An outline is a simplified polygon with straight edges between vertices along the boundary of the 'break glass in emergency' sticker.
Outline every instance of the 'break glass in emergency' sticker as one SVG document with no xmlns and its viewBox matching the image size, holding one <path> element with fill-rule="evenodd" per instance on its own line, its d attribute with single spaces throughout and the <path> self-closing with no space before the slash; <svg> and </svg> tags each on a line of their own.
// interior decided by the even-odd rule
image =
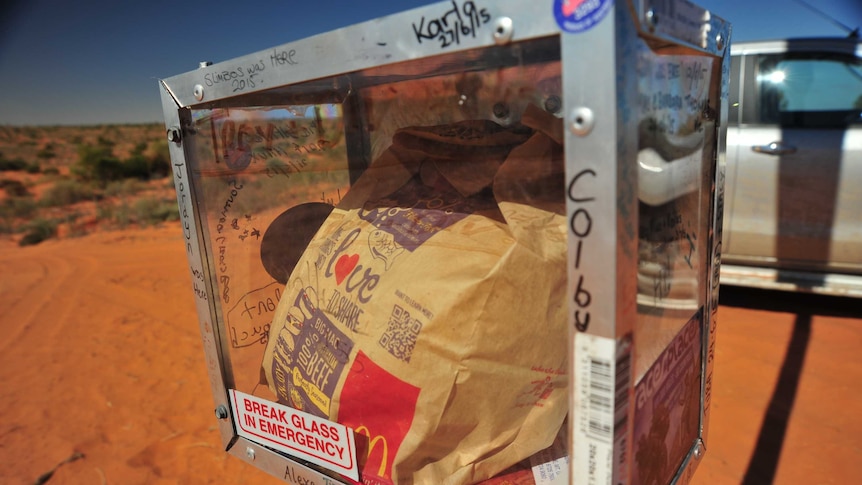
<svg viewBox="0 0 862 485">
<path fill-rule="evenodd" d="M 358 465 L 353 430 L 343 425 L 303 412 L 299 410 L 231 389 L 230 394 L 232 401 L 234 422 L 238 435 L 250 440 L 349 477 L 355 480 L 359 480 Z"/>
</svg>

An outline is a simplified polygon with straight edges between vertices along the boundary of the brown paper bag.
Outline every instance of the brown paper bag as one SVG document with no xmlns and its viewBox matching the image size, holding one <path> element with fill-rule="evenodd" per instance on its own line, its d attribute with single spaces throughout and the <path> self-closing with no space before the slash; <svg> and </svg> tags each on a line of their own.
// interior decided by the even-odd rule
<svg viewBox="0 0 862 485">
<path fill-rule="evenodd" d="M 274 318 L 262 370 L 280 402 L 352 427 L 356 431 L 363 483 L 467 484 L 486 479 L 552 444 L 568 410 L 565 300 L 566 237 L 563 210 L 533 207 L 517 175 L 535 163 L 526 152 L 532 144 L 551 147 L 548 135 L 530 130 L 504 130 L 484 122 L 466 122 L 452 126 L 403 130 L 395 135 L 393 146 L 374 162 L 318 230 L 290 277 Z M 558 160 L 560 200 L 562 205 L 562 161 Z M 493 192 L 510 193 L 499 203 Z"/>
</svg>

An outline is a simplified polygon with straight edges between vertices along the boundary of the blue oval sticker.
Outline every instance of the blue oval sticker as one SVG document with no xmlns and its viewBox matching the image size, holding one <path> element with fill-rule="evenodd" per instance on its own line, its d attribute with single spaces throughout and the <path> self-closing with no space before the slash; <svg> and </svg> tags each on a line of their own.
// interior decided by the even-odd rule
<svg viewBox="0 0 862 485">
<path fill-rule="evenodd" d="M 613 7 L 614 0 L 554 0 L 554 15 L 557 23 L 561 29 L 567 32 L 577 33 L 589 30 L 601 21 Z"/>
</svg>

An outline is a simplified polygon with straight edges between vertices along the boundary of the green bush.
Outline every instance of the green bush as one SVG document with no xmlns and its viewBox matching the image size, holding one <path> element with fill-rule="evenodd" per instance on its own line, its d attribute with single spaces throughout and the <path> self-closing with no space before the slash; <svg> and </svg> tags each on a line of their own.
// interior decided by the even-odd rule
<svg viewBox="0 0 862 485">
<path fill-rule="evenodd" d="M 45 159 L 51 159 L 56 157 L 56 153 L 54 151 L 52 144 L 48 144 L 43 148 L 38 151 L 36 155 L 38 158 Z"/>
<path fill-rule="evenodd" d="M 31 198 L 21 197 L 11 197 L 4 200 L 0 206 L 0 216 L 4 219 L 28 219 L 36 213 L 37 205 Z"/>
<path fill-rule="evenodd" d="M 109 221 L 115 224 L 121 228 L 124 228 L 133 222 L 133 217 L 132 210 L 127 202 L 123 202 L 116 204 L 107 201 L 97 206 L 97 219 L 105 221 Z"/>
<path fill-rule="evenodd" d="M 35 245 L 45 240 L 55 236 L 57 231 L 58 222 L 54 220 L 40 218 L 30 222 L 23 227 L 26 232 L 24 236 L 19 242 L 19 246 Z"/>
<path fill-rule="evenodd" d="M 107 143 L 105 139 L 101 139 L 97 145 L 80 145 L 78 149 L 78 160 L 72 168 L 72 172 L 79 180 L 98 183 L 102 188 L 111 182 L 128 178 L 134 178 L 145 180 L 156 178 L 162 178 L 170 174 L 170 162 L 166 142 L 163 148 L 158 143 L 153 149 L 147 150 L 147 144 L 139 143 L 133 150 L 132 154 L 128 159 L 121 161 L 113 155 L 112 145 Z"/>
<path fill-rule="evenodd" d="M 166 139 L 159 139 L 150 147 L 145 154 L 149 162 L 149 171 L 152 178 L 162 178 L 171 175 L 172 171 L 171 162 L 168 143 Z"/>
<path fill-rule="evenodd" d="M 124 174 L 123 164 L 113 154 L 112 147 L 101 145 L 97 146 L 87 145 L 82 145 L 78 147 L 78 161 L 73 165 L 71 170 L 74 175 L 81 180 L 89 182 L 95 182 L 103 186 L 109 182 L 123 178 Z"/>
<path fill-rule="evenodd" d="M 89 186 L 73 180 L 61 180 L 56 183 L 44 193 L 40 201 L 43 206 L 53 207 L 70 205 L 81 201 L 95 199 L 99 195 Z"/>
<path fill-rule="evenodd" d="M 30 163 L 26 165 L 24 169 L 27 173 L 31 174 L 35 174 L 40 172 L 41 171 L 41 167 L 38 163 L 34 162 L 35 163 Z"/>
<path fill-rule="evenodd" d="M 123 163 L 123 170 L 125 178 L 135 178 L 143 180 L 146 180 L 150 178 L 150 174 L 149 161 L 142 155 L 133 155 Z"/>
<path fill-rule="evenodd" d="M 0 171 L 18 171 L 23 170 L 27 168 L 27 162 L 20 158 L 13 159 L 0 159 Z"/>
<path fill-rule="evenodd" d="M 0 187 L 11 197 L 22 197 L 31 195 L 24 184 L 17 180 L 4 179 L 0 179 Z"/>
<path fill-rule="evenodd" d="M 104 195 L 107 197 L 119 197 L 132 196 L 140 192 L 146 188 L 146 185 L 140 181 L 135 179 L 125 179 L 123 180 L 115 181 L 108 183 L 104 190 Z"/>
<path fill-rule="evenodd" d="M 166 221 L 179 219 L 178 207 L 175 201 L 151 198 L 144 198 L 136 201 L 134 205 L 134 215 L 137 222 L 144 226 L 151 225 Z"/>
</svg>

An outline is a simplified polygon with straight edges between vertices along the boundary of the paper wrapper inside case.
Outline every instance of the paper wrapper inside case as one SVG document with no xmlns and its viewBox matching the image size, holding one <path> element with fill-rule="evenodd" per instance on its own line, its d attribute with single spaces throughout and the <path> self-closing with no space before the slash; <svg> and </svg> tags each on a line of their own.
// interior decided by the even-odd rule
<svg viewBox="0 0 862 485">
<path fill-rule="evenodd" d="M 280 402 L 346 425 L 356 430 L 362 479 L 364 483 L 468 484 L 486 479 L 551 445 L 567 414 L 566 244 L 561 120 L 531 107 L 517 128 L 507 130 L 489 121 L 468 121 L 442 126 L 401 129 L 394 137 L 392 146 L 375 161 L 323 223 L 294 267 L 275 315 L 262 367 L 268 383 Z"/>
</svg>

